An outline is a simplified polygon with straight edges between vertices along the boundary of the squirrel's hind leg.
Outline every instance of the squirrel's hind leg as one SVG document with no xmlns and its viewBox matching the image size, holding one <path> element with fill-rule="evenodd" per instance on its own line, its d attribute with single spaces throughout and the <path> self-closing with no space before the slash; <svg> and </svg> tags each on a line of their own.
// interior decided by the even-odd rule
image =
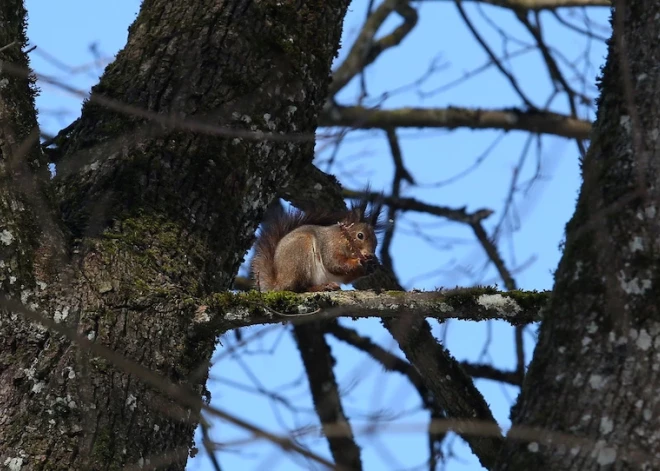
<svg viewBox="0 0 660 471">
<path fill-rule="evenodd" d="M 340 285 L 336 283 L 332 282 L 328 283 L 312 286 L 308 288 L 308 292 L 314 292 L 335 291 L 340 290 Z"/>
</svg>

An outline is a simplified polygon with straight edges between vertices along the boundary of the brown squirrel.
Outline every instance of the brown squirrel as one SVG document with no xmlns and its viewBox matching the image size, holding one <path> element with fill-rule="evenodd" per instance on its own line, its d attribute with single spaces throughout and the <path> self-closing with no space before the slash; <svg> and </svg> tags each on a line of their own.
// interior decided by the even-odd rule
<svg viewBox="0 0 660 471">
<path fill-rule="evenodd" d="M 274 290 L 284 290 L 296 292 L 330 291 L 340 289 L 339 283 L 350 283 L 372 272 L 379 263 L 375 253 L 377 242 L 376 232 L 382 228 L 379 220 L 381 204 L 373 205 L 367 210 L 368 201 L 364 200 L 341 212 L 316 212 L 286 211 L 278 203 L 268 214 L 255 244 L 255 252 L 252 262 L 252 270 L 255 286 L 259 291 Z"/>
</svg>

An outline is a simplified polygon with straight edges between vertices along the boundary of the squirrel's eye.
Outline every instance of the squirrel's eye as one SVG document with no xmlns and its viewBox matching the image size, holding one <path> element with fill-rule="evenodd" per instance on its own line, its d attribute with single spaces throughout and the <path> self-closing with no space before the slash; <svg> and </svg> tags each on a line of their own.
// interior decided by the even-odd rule
<svg viewBox="0 0 660 471">
<path fill-rule="evenodd" d="M 358 232 L 357 234 L 357 238 L 360 240 L 363 240 L 364 238 L 364 234 L 362 232 Z"/>
</svg>

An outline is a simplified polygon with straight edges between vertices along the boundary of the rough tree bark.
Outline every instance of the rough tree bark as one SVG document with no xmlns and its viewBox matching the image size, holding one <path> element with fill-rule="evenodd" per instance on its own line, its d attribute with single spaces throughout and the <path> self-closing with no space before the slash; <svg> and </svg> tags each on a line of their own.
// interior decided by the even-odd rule
<svg viewBox="0 0 660 471">
<path fill-rule="evenodd" d="M 660 127 L 660 91 L 657 86 L 660 77 L 657 66 L 660 4 L 641 0 L 614 1 L 617 10 L 613 15 L 614 34 L 600 84 L 601 96 L 590 149 L 582 164 L 584 181 L 574 215 L 567 226 L 564 254 L 555 276 L 555 288 L 540 331 L 539 341 L 520 397 L 511 415 L 514 425 L 537 428 L 548 432 L 532 440 L 509 440 L 500 457 L 498 470 L 530 470 L 660 469 L 660 328 L 658 267 L 660 263 L 660 238 L 658 131 Z M 525 438 L 524 428 L 511 434 Z"/>
<path fill-rule="evenodd" d="M 137 375 L 120 370 L 70 341 L 75 332 L 201 395 L 218 330 L 205 329 L 204 316 L 197 308 L 211 291 L 229 288 L 265 206 L 304 164 L 311 163 L 316 120 L 326 92 L 331 62 L 337 50 L 347 1 L 145 0 L 130 31 L 127 45 L 108 68 L 83 108 L 81 118 L 57 139 L 58 177 L 50 182 L 39 146 L 31 83 L 19 70 L 27 68 L 24 28 L 25 14 L 21 0 L 0 2 L 0 48 L 17 40 L 17 44 L 0 52 L 5 67 L 0 79 L 0 149 L 2 158 L 0 196 L 0 277 L 3 291 L 70 332 L 61 336 L 27 321 L 5 301 L 0 316 L 0 465 L 15 469 L 121 469 L 128 464 L 147 465 L 151 456 L 161 456 L 161 469 L 184 469 L 197 420 L 196 408 L 177 405 L 175 401 L 145 384 Z M 301 140 L 253 139 L 246 132 L 301 134 Z M 235 131 L 234 135 L 223 134 L 216 126 Z"/>
</svg>

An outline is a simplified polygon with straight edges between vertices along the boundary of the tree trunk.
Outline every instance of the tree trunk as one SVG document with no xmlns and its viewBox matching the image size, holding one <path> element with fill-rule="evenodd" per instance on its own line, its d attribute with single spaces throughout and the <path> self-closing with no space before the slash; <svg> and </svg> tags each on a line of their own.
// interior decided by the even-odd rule
<svg viewBox="0 0 660 471">
<path fill-rule="evenodd" d="M 567 226 L 564 255 L 555 276 L 555 287 L 550 305 L 544 316 L 537 347 L 520 397 L 512 412 L 514 429 L 496 468 L 502 470 L 530 470 L 660 469 L 660 312 L 660 289 L 657 268 L 660 264 L 660 225 L 657 142 L 660 125 L 660 94 L 657 63 L 660 3 L 640 0 L 613 2 L 619 10 L 614 13 L 614 34 L 600 84 L 601 94 L 591 147 L 583 163 L 583 183 L 575 214 Z M 539 433 L 516 425 L 544 431 Z"/>
<path fill-rule="evenodd" d="M 6 301 L 0 315 L 0 464 L 13 469 L 121 469 L 128 465 L 146 466 L 152 456 L 160 456 L 159 469 L 184 469 L 199 414 L 194 401 L 183 406 L 147 383 L 137 367 L 117 368 L 111 357 L 100 358 L 70 340 L 79 334 L 96 348 L 104 347 L 195 393 L 195 397 L 203 396 L 208 364 L 219 331 L 205 329 L 207 318 L 199 308 L 213 291 L 229 288 L 264 209 L 279 188 L 312 160 L 317 116 L 325 97 L 331 62 L 337 50 L 347 0 L 324 1 L 145 0 L 134 24 L 130 27 L 128 43 L 106 71 L 83 108 L 81 118 L 58 139 L 57 179 L 50 183 L 35 139 L 26 158 L 21 143 L 34 134 L 36 123 L 30 83 L 17 67 L 25 69 L 22 1 L 14 0 L 0 4 L 0 47 L 17 39 L 18 46 L 1 52 L 7 70 L 0 77 L 0 148 L 4 165 L 0 200 L 0 278 L 4 292 L 56 324 L 58 334 L 24 320 L 23 314 L 35 316 Z M 255 132 L 272 133 L 272 137 L 255 138 Z M 284 134 L 295 134 L 294 139 L 282 139 Z"/>
</svg>

